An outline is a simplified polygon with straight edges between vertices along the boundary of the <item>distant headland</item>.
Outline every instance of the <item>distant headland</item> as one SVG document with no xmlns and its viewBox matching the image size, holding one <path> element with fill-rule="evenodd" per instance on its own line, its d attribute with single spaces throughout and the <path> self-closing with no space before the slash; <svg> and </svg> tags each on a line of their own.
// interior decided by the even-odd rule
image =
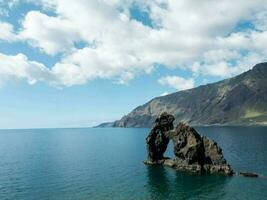
<svg viewBox="0 0 267 200">
<path fill-rule="evenodd" d="M 146 103 L 136 108 L 131 112 L 119 120 L 113 122 L 100 124 L 98 127 L 152 127 L 153 124 L 158 115 L 165 111 L 175 116 L 175 124 L 181 121 L 193 126 L 227 125 L 267 125 L 267 62 L 255 65 L 252 69 L 237 76 L 214 83 L 200 86 L 192 89 L 180 91 L 164 96 L 157 97 Z"/>
</svg>

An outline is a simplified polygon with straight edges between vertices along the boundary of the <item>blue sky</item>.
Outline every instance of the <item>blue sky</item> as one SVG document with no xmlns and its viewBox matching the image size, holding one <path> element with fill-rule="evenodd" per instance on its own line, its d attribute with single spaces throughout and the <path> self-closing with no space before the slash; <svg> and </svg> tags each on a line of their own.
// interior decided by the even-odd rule
<svg viewBox="0 0 267 200">
<path fill-rule="evenodd" d="M 78 127 L 88 127 L 102 122 L 116 120 L 131 111 L 135 107 L 144 103 L 157 96 L 190 88 L 228 78 L 247 70 L 257 63 L 266 61 L 267 29 L 267 0 L 244 1 L 238 0 L 234 2 L 226 0 L 216 2 L 211 0 L 195 2 L 190 0 L 186 1 L 179 1 L 149 0 L 145 2 L 138 0 L 114 0 L 108 1 L 72 0 L 0 0 L 0 97 L 1 113 L 0 128 Z"/>
</svg>

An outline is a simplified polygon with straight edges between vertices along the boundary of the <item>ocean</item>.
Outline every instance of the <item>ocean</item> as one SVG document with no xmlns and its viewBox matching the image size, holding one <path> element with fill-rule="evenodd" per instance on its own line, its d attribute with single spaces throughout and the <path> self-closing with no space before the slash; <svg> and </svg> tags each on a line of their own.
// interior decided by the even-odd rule
<svg viewBox="0 0 267 200">
<path fill-rule="evenodd" d="M 247 178 L 238 176 L 228 177 L 213 175 L 205 175 L 201 176 L 183 172 L 179 172 L 169 168 L 160 166 L 146 166 L 142 162 L 146 157 L 145 139 L 150 129 L 132 128 L 89 128 L 53 129 L 0 130 L 0 200 L 7 200 L 66 200 L 70 199 L 77 200 L 103 200 L 107 199 L 122 200 L 163 200 L 167 199 L 176 200 L 201 199 L 232 200 L 262 200 L 267 199 L 267 177 L 267 127 L 195 127 L 199 133 L 217 141 L 223 150 L 224 156 L 235 171 L 259 173 L 263 178 Z M 166 156 L 173 156 L 171 144 L 166 152 Z"/>
</svg>

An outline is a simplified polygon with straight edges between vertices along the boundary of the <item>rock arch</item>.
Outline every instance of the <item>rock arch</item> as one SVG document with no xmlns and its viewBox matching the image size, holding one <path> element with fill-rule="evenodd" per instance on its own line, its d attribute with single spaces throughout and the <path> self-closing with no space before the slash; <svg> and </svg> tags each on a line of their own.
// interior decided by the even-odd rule
<svg viewBox="0 0 267 200">
<path fill-rule="evenodd" d="M 234 173 L 231 167 L 227 162 L 224 157 L 221 149 L 216 142 L 206 137 L 201 136 L 194 128 L 184 123 L 180 123 L 174 128 L 173 121 L 174 123 L 174 116 L 169 114 L 165 112 L 160 115 L 155 121 L 155 123 L 152 129 L 146 139 L 147 149 L 148 154 L 147 159 L 143 163 L 152 165 L 155 164 L 160 164 L 168 166 L 173 168 L 177 170 L 188 171 L 201 174 L 206 173 L 216 173 L 226 175 L 231 175 Z M 172 159 L 164 157 L 164 154 L 170 141 L 171 139 L 174 145 L 174 150 L 175 158 Z"/>
</svg>

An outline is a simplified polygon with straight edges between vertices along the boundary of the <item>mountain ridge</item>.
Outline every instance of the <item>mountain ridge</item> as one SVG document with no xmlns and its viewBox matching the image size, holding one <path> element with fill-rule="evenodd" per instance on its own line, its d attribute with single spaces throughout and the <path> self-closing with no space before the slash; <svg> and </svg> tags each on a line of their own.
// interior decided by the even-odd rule
<svg viewBox="0 0 267 200">
<path fill-rule="evenodd" d="M 180 91 L 164 96 L 156 97 L 144 104 L 135 108 L 135 109 L 128 114 L 122 117 L 121 119 L 109 124 L 109 126 L 118 127 L 151 127 L 157 116 L 163 112 L 167 112 L 175 116 L 176 120 L 175 123 L 182 121 L 194 126 L 201 125 L 201 126 L 218 125 L 267 125 L 267 62 L 255 65 L 252 69 L 231 78 L 222 80 L 217 82 L 199 86 L 191 89 Z M 100 125 L 98 127 L 104 127 L 106 126 Z"/>
</svg>

